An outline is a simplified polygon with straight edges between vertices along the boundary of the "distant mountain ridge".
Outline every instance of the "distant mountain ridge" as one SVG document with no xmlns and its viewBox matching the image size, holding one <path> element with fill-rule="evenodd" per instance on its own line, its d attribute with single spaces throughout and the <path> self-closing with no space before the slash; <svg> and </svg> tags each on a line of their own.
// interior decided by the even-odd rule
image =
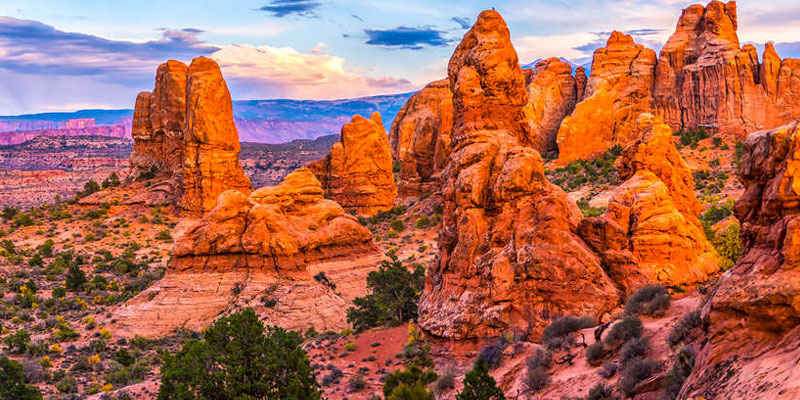
<svg viewBox="0 0 800 400">
<path fill-rule="evenodd" d="M 403 105 L 413 93 L 382 95 L 351 99 L 317 101 L 280 99 L 270 100 L 242 100 L 233 102 L 233 111 L 239 134 L 240 140 L 261 143 L 283 143 L 301 139 L 313 139 L 332 134 L 338 134 L 342 126 L 355 114 L 368 116 L 377 111 L 382 115 L 384 127 L 388 131 L 395 116 Z M 133 109 L 110 110 L 94 109 L 69 112 L 43 113 L 11 116 L 0 116 L 0 143 L 11 144 L 30 139 L 30 134 L 26 135 L 14 134 L 23 131 L 49 136 L 59 135 L 59 131 L 68 128 L 71 121 L 93 119 L 97 126 L 122 125 L 129 127 L 133 113 Z"/>
</svg>

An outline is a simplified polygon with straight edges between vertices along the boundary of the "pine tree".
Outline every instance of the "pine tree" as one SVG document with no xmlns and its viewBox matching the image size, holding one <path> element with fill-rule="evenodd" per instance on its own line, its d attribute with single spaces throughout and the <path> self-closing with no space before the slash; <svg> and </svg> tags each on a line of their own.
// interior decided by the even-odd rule
<svg viewBox="0 0 800 400">
<path fill-rule="evenodd" d="M 488 373 L 488 364 L 480 355 L 471 371 L 466 374 L 464 381 L 464 387 L 462 391 L 456 395 L 456 400 L 506 400 L 501 389 L 497 387 L 496 382 Z"/>
</svg>

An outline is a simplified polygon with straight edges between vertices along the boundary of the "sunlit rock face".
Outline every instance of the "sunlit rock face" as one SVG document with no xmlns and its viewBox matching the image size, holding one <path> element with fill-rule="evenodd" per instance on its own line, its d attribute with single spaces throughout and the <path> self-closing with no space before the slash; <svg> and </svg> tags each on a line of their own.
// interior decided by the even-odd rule
<svg viewBox="0 0 800 400">
<path fill-rule="evenodd" d="M 557 135 L 557 144 L 559 152 L 557 163 L 564 164 L 580 159 L 590 159 L 606 151 L 617 144 L 624 146 L 633 142 L 639 137 L 637 122 L 639 114 L 652 111 L 653 100 L 652 92 L 656 58 L 654 51 L 634 42 L 631 36 L 615 31 L 610 36 L 605 47 L 597 49 L 594 54 L 591 73 L 583 93 L 583 99 L 575 108 L 571 115 L 563 119 Z"/>
<path fill-rule="evenodd" d="M 187 212 L 202 215 L 215 207 L 218 195 L 231 188 L 249 193 L 250 183 L 239 165 L 238 156 L 240 148 L 237 130 L 233 122 L 231 97 L 218 65 L 211 59 L 199 56 L 188 66 L 172 59 L 158 67 L 154 91 L 140 93 L 136 100 L 132 131 L 134 149 L 130 159 L 131 171 L 129 182 L 142 174 L 156 171 L 156 180 L 145 191 L 137 196 L 145 203 L 173 202 Z"/>
<path fill-rule="evenodd" d="M 397 190 L 394 179 L 392 156 L 387 135 L 383 127 L 382 121 L 379 113 L 375 112 L 369 119 L 356 115 L 351 121 L 342 127 L 340 141 L 332 146 L 330 154 L 321 160 L 308 165 L 320 181 L 327 197 L 334 200 L 347 210 L 360 215 L 372 215 L 391 208 L 397 196 Z"/>
<path fill-rule="evenodd" d="M 703 208 L 694 195 L 694 184 L 691 172 L 672 142 L 672 130 L 658 118 L 648 114 L 642 114 L 638 122 L 642 137 L 625 149 L 618 165 L 618 172 L 623 182 L 615 191 L 608 204 L 608 211 L 601 217 L 584 219 L 579 226 L 579 234 L 601 255 L 604 265 L 614 281 L 619 283 L 628 295 L 645 285 L 657 283 L 666 286 L 684 286 L 706 281 L 718 271 L 718 258 L 707 240 L 698 217 Z"/>
<path fill-rule="evenodd" d="M 751 45 L 740 46 L 737 33 L 738 23 L 736 2 L 725 3 L 714 1 L 705 6 L 693 5 L 685 9 L 678 21 L 676 30 L 662 49 L 657 65 L 654 92 L 656 110 L 674 130 L 702 128 L 712 132 L 721 132 L 741 135 L 748 132 L 782 125 L 800 117 L 800 109 L 794 99 L 800 89 L 800 61 L 793 59 L 781 60 L 770 42 L 766 46 L 761 64 L 755 47 Z"/>
<path fill-rule="evenodd" d="M 545 181 L 542 157 L 531 147 L 532 129 L 528 112 L 528 89 L 504 20 L 496 11 L 484 11 L 456 49 L 448 66 L 450 87 L 453 94 L 454 120 L 452 135 L 453 152 L 443 173 L 444 212 L 439 237 L 440 253 L 438 262 L 428 268 L 425 289 L 419 304 L 419 324 L 434 335 L 459 339 L 490 336 L 511 332 L 539 334 L 551 315 L 567 313 L 599 317 L 614 308 L 618 301 L 618 291 L 601 267 L 600 260 L 575 233 L 581 214 L 574 202 L 559 188 Z"/>
</svg>

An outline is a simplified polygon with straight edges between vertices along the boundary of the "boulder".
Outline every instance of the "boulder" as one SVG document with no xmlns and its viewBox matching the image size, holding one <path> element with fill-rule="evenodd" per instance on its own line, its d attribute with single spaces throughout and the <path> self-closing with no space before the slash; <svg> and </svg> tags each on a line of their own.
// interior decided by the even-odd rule
<svg viewBox="0 0 800 400">
<path fill-rule="evenodd" d="M 327 197 L 331 198 L 347 210 L 362 215 L 372 215 L 392 208 L 397 195 L 397 190 L 394 179 L 392 156 L 387 135 L 383 127 L 380 114 L 376 112 L 368 119 L 356 115 L 342 127 L 340 142 L 334 144 L 328 156 L 308 165 L 321 183 Z"/>
</svg>

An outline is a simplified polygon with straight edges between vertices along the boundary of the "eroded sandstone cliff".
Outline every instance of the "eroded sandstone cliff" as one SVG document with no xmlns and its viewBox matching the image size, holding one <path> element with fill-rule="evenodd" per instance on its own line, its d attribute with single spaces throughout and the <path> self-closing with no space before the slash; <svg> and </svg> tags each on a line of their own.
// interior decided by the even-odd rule
<svg viewBox="0 0 800 400">
<path fill-rule="evenodd" d="M 743 397 L 757 399 L 800 398 L 800 372 L 796 366 L 800 353 L 800 247 L 800 179 L 798 164 L 800 157 L 800 126 L 795 122 L 772 130 L 753 133 L 746 140 L 744 153 L 738 167 L 739 177 L 746 187 L 745 192 L 735 205 L 735 213 L 742 227 L 743 252 L 735 266 L 722 276 L 703 312 L 708 324 L 707 332 L 708 338 L 691 377 L 682 394 L 689 397 L 722 398 Z"/>
<path fill-rule="evenodd" d="M 291 173 L 278 186 L 258 188 L 248 196 L 232 189 L 222 194 L 216 207 L 195 225 L 189 228 L 173 247 L 171 268 L 180 271 L 187 270 L 211 272 L 232 271 L 243 269 L 254 270 L 281 271 L 303 270 L 308 263 L 375 251 L 370 231 L 334 201 L 326 199 L 320 182 L 308 168 L 302 168 Z"/>
<path fill-rule="evenodd" d="M 380 115 L 377 111 L 368 119 L 355 115 L 350 122 L 342 127 L 340 142 L 333 145 L 329 155 L 321 160 L 309 164 L 308 166 L 321 182 L 326 195 L 338 203 L 347 210 L 362 215 L 371 215 L 391 208 L 397 196 L 397 190 L 394 180 L 392 156 L 387 135 L 384 129 Z"/>
<path fill-rule="evenodd" d="M 533 147 L 541 153 L 558 151 L 557 136 L 562 120 L 573 112 L 579 96 L 578 91 L 583 92 L 583 87 L 579 87 L 575 77 L 572 73 L 572 66 L 557 58 L 548 58 L 537 63 L 530 77 L 527 85 L 529 93 L 529 101 L 532 107 L 533 136 L 534 140 Z M 576 72 L 578 79 L 585 79 L 585 74 L 582 70 Z"/>
<path fill-rule="evenodd" d="M 799 87 L 796 76 L 800 74 L 798 61 L 793 59 L 781 60 L 770 42 L 766 46 L 761 64 L 755 47 L 751 45 L 740 46 L 737 33 L 738 23 L 736 2 L 711 1 L 707 6 L 693 5 L 685 9 L 678 21 L 676 30 L 662 49 L 657 65 L 654 92 L 656 110 L 674 130 L 687 129 L 705 129 L 712 132 L 741 134 L 761 129 L 769 129 L 787 123 L 800 116 L 800 107 L 791 100 L 797 96 Z"/>
<path fill-rule="evenodd" d="M 525 110 L 528 105 L 528 93 L 523 75 L 504 20 L 496 11 L 484 11 L 456 49 L 449 63 L 448 72 L 454 107 L 453 152 L 443 175 L 444 212 L 440 232 L 440 255 L 438 263 L 428 268 L 424 292 L 419 305 L 419 323 L 432 334 L 459 339 L 498 335 L 512 331 L 537 334 L 551 315 L 566 313 L 599 317 L 614 308 L 618 301 L 617 289 L 603 271 L 599 259 L 575 233 L 582 214 L 562 190 L 545 180 L 542 158 L 536 150 L 525 146 L 531 137 L 531 125 Z"/>
<path fill-rule="evenodd" d="M 671 129 L 658 118 L 648 114 L 641 114 L 637 125 L 642 137 L 626 148 L 619 163 L 618 172 L 623 182 L 615 191 L 608 204 L 608 211 L 600 217 L 583 219 L 579 228 L 580 235 L 602 256 L 604 265 L 614 281 L 619 283 L 628 295 L 644 285 L 656 283 L 666 286 L 682 286 L 706 281 L 719 269 L 717 256 L 707 240 L 698 217 L 702 209 L 694 194 L 694 183 L 691 172 L 674 146 Z"/>
<path fill-rule="evenodd" d="M 638 138 L 637 121 L 639 114 L 652 111 L 652 94 L 654 73 L 656 62 L 655 52 L 635 42 L 631 36 L 615 31 L 610 36 L 605 47 L 595 50 L 591 72 L 584 93 L 584 98 L 575 108 L 571 115 L 563 119 L 557 135 L 557 143 L 559 152 L 558 163 L 565 164 L 578 159 L 589 159 L 606 151 L 616 144 L 627 145 Z"/>
</svg>

